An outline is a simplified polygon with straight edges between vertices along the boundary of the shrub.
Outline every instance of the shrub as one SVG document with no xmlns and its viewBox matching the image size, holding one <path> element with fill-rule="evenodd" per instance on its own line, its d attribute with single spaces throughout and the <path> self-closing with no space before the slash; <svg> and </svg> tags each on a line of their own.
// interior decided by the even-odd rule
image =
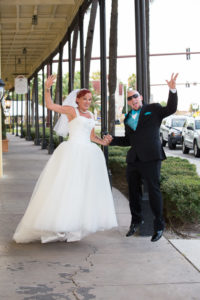
<svg viewBox="0 0 200 300">
<path fill-rule="evenodd" d="M 53 134 L 53 142 L 55 149 L 59 144 L 59 136 L 55 134 Z M 50 135 L 50 130 L 49 128 L 45 128 L 45 137 L 47 141 L 47 145 L 48 144 Z M 35 127 L 31 127 L 30 132 L 31 139 L 34 140 L 35 138 Z M 42 139 L 43 135 L 43 130 L 41 126 L 39 129 L 39 138 Z M 28 135 L 27 134 L 27 130 L 24 126 L 23 131 L 24 136 Z M 67 138 L 63 139 L 66 140 L 67 140 Z"/>
<path fill-rule="evenodd" d="M 189 163 L 187 160 L 179 158 L 170 158 L 163 162 L 161 170 L 161 190 L 163 195 L 165 216 L 167 220 L 169 220 L 178 224 L 193 223 L 200 223 L 200 182 L 199 177 L 196 172 L 196 166 Z"/>
<path fill-rule="evenodd" d="M 200 223 L 200 182 L 199 177 L 196 172 L 196 166 L 188 162 L 188 160 L 175 157 L 168 157 L 167 160 L 163 161 L 161 171 L 161 188 L 164 204 L 164 212 L 166 221 L 179 225 L 187 223 Z M 126 181 L 126 154 L 129 148 L 130 147 L 109 147 L 109 166 L 112 172 L 112 184 L 127 196 L 128 192 L 128 189 Z"/>
</svg>

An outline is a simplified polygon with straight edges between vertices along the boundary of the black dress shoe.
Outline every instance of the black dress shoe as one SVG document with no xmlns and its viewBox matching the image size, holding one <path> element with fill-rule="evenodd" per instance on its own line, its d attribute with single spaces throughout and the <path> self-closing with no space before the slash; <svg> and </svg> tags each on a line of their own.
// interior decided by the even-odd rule
<svg viewBox="0 0 200 300">
<path fill-rule="evenodd" d="M 163 232 L 163 230 L 159 230 L 159 231 L 154 232 L 153 237 L 152 235 L 151 241 L 154 242 L 158 241 L 162 236 Z"/>
<path fill-rule="evenodd" d="M 135 231 L 136 233 L 137 231 L 138 230 L 140 225 L 144 223 L 144 221 L 142 221 L 138 223 L 132 223 L 130 226 L 129 230 L 126 235 L 126 237 L 128 237 L 134 235 Z"/>
</svg>

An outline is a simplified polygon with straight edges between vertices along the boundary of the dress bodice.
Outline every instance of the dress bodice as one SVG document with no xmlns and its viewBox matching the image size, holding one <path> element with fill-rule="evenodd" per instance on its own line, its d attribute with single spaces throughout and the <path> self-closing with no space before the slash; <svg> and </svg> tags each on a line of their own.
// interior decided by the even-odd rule
<svg viewBox="0 0 200 300">
<path fill-rule="evenodd" d="M 75 118 L 69 122 L 69 141 L 89 142 L 90 142 L 90 138 L 91 130 L 94 128 L 95 122 L 93 118 L 90 118 L 90 119 L 79 115 L 78 111 L 76 109 L 77 117 Z"/>
</svg>

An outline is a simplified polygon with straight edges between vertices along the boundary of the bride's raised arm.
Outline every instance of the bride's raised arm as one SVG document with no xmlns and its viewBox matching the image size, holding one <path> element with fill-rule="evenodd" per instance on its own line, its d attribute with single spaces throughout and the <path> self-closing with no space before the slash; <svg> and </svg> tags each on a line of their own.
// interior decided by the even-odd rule
<svg viewBox="0 0 200 300">
<path fill-rule="evenodd" d="M 45 83 L 45 99 L 46 107 L 50 110 L 57 112 L 61 114 L 66 114 L 71 116 L 72 119 L 75 115 L 75 111 L 73 107 L 71 106 L 64 106 L 57 104 L 53 103 L 50 92 L 51 88 L 55 81 L 56 77 L 56 75 L 50 75 L 47 79 Z"/>
</svg>

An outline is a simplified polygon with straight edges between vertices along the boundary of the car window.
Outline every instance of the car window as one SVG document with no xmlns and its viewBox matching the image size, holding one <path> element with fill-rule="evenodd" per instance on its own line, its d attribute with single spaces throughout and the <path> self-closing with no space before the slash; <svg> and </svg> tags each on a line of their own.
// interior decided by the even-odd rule
<svg viewBox="0 0 200 300">
<path fill-rule="evenodd" d="M 185 120 L 186 119 L 172 119 L 172 127 L 183 127 Z"/>
<path fill-rule="evenodd" d="M 200 129 L 200 120 L 195 120 L 195 125 L 196 129 Z"/>
<path fill-rule="evenodd" d="M 186 119 L 184 123 L 183 127 L 187 127 L 188 122 L 187 119 Z"/>
<path fill-rule="evenodd" d="M 192 127 L 194 130 L 194 125 L 193 121 L 191 121 L 188 123 L 188 127 Z"/>
<path fill-rule="evenodd" d="M 168 119 L 166 122 L 166 126 L 170 126 L 171 128 L 171 119 Z"/>
</svg>

